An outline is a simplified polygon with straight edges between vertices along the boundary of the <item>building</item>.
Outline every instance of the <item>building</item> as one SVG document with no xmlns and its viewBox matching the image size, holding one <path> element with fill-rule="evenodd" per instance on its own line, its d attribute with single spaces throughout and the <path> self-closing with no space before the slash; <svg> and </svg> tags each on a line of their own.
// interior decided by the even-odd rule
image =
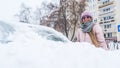
<svg viewBox="0 0 120 68">
<path fill-rule="evenodd" d="M 98 20 L 98 0 L 87 0 L 87 5 L 86 10 L 87 10 L 91 12 L 93 16 L 93 20 L 94 22 L 98 22 L 99 18 Z"/>
<path fill-rule="evenodd" d="M 103 29 L 104 35 L 106 40 L 115 40 L 120 41 L 120 32 L 118 32 L 118 24 L 120 24 L 120 18 L 119 20 L 120 15 L 119 10 L 120 12 L 120 9 L 118 9 L 120 4 L 120 0 L 98 0 L 99 8 L 98 7 L 99 11 L 99 16 L 100 24 Z"/>
</svg>

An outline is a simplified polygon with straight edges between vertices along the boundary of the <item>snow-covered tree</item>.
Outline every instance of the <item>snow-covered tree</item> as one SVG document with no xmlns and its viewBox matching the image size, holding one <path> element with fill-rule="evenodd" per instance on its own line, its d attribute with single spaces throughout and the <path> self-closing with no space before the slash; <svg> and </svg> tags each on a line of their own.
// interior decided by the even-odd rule
<svg viewBox="0 0 120 68">
<path fill-rule="evenodd" d="M 38 22 L 42 25 L 44 24 L 48 24 L 46 22 L 48 21 L 49 17 L 53 11 L 57 8 L 58 8 L 57 4 L 51 3 L 53 2 L 48 3 L 47 4 L 44 0 L 41 5 L 41 7 L 37 8 L 34 13 L 35 13 L 35 18 L 37 21 Z"/>
<path fill-rule="evenodd" d="M 32 16 L 31 15 L 31 11 L 32 9 L 24 4 L 23 2 L 21 5 L 21 7 L 19 13 L 15 15 L 18 17 L 20 22 L 26 23 L 30 23 Z"/>
<path fill-rule="evenodd" d="M 34 12 L 34 21 L 39 24 L 40 24 L 40 23 L 42 19 L 42 9 L 38 7 L 37 7 L 35 11 Z"/>
</svg>

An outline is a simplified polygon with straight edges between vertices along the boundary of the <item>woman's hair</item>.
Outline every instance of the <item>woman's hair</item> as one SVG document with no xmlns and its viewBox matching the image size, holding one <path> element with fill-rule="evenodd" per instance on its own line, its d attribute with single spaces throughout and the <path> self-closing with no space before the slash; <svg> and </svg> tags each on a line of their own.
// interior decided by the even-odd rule
<svg viewBox="0 0 120 68">
<path fill-rule="evenodd" d="M 91 39 L 93 44 L 97 47 L 100 47 L 99 42 L 98 44 L 97 38 L 94 33 L 93 29 L 89 32 L 88 33 Z"/>
</svg>

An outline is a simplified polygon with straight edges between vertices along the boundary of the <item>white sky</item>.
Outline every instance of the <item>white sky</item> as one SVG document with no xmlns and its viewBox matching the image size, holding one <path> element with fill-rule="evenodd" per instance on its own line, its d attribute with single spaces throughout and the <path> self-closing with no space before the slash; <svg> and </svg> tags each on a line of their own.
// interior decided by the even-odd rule
<svg viewBox="0 0 120 68">
<path fill-rule="evenodd" d="M 0 0 L 0 20 L 14 20 L 15 18 L 15 16 L 13 16 L 17 13 L 18 13 L 21 3 L 25 3 L 27 5 L 34 8 L 34 7 L 39 6 L 40 6 L 41 2 L 44 1 L 45 1 L 45 0 Z M 47 2 L 54 1 L 52 0 L 46 0 L 46 1 Z M 55 1 L 56 1 L 57 0 L 55 0 Z"/>
</svg>

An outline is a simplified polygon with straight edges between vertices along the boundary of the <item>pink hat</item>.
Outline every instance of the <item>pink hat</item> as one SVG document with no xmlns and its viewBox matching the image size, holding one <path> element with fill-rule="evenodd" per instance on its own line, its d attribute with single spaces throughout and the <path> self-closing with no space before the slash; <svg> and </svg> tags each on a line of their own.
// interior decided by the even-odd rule
<svg viewBox="0 0 120 68">
<path fill-rule="evenodd" d="M 88 12 L 89 11 L 84 11 L 81 15 L 81 20 L 83 16 L 88 16 L 92 17 L 92 13 Z"/>
</svg>

